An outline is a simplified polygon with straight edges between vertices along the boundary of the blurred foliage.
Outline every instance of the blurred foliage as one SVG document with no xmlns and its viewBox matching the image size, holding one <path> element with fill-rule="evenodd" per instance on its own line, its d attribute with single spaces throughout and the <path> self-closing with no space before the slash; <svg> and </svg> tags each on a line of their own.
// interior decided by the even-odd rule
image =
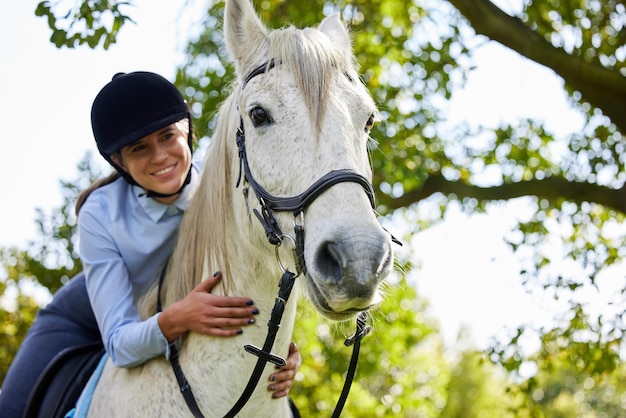
<svg viewBox="0 0 626 418">
<path fill-rule="evenodd" d="M 622 75 L 626 75 L 623 52 L 626 44 L 626 31 L 624 31 L 624 16 L 625 8 L 623 2 L 614 0 L 603 1 L 587 0 L 571 0 L 567 2 L 556 0 L 542 0 L 538 1 L 527 1 L 529 4 L 520 17 L 531 28 L 541 34 L 545 40 L 558 48 L 562 48 L 568 53 L 600 66 L 613 70 L 618 70 Z M 616 52 L 621 49 L 621 53 Z"/>
<path fill-rule="evenodd" d="M 620 342 L 615 335 L 596 340 L 593 334 L 599 335 L 597 327 L 603 324 L 590 322 L 578 305 L 572 308 L 575 313 L 574 318 L 565 321 L 563 328 L 548 330 L 541 337 L 541 349 L 529 356 L 524 355 L 519 343 L 529 331 L 524 329 L 518 329 L 511 345 L 499 344 L 492 349 L 491 356 L 498 357 L 496 361 L 515 373 L 521 370 L 531 370 L 531 376 L 527 376 L 517 384 L 509 386 L 509 393 L 516 399 L 514 409 L 525 413 L 518 416 L 540 417 L 619 417 L 624 416 L 626 387 L 625 370 L 626 364 L 619 360 L 616 349 Z"/>
<path fill-rule="evenodd" d="M 0 306 L 0 382 L 4 381 L 8 368 L 34 319 L 39 306 L 33 298 L 19 292 L 13 299 L 13 306 L 6 308 Z M 4 296 L 7 286 L 5 281 L 0 284 L 0 296 Z M 2 254 L 3 259 L 6 254 Z"/>
<path fill-rule="evenodd" d="M 420 410 L 432 416 L 438 405 L 445 405 L 445 394 L 442 385 L 447 379 L 441 379 L 439 374 L 445 374 L 448 367 L 445 363 L 440 346 L 424 344 L 434 333 L 434 329 L 423 316 L 423 308 L 412 289 L 403 282 L 391 290 L 380 310 L 376 311 L 373 331 L 363 339 L 357 374 L 351 390 L 351 394 L 344 410 L 346 416 L 416 416 Z M 297 389 L 292 392 L 292 397 L 304 416 L 330 416 L 340 393 L 352 350 L 343 345 L 343 340 L 353 333 L 353 323 L 336 324 L 323 319 L 306 303 L 301 304 L 293 338 L 299 345 L 304 359 L 298 378 Z M 425 364 L 425 357 L 429 357 L 429 361 Z M 418 396 L 420 392 L 429 395 Z"/>
<path fill-rule="evenodd" d="M 619 0 L 554 0 L 501 2 L 513 8 L 505 13 L 488 0 L 375 0 L 333 1 L 272 0 L 255 3 L 261 16 L 271 27 L 316 25 L 327 14 L 338 11 L 349 25 L 362 76 L 385 118 L 371 133 L 380 146 L 371 153 L 380 213 L 388 214 L 420 211 L 435 214 L 431 219 L 415 221 L 409 235 L 444 217 L 449 206 L 459 204 L 469 213 L 482 212 L 494 201 L 524 198 L 530 210 L 505 239 L 524 264 L 519 276 L 532 292 L 538 289 L 556 301 L 567 301 L 555 326 L 533 329 L 527 325 L 511 331 L 509 341 L 494 341 L 489 357 L 518 378 L 508 389 L 516 402 L 512 408 L 518 416 L 624 416 L 622 362 L 626 283 L 621 279 L 612 312 L 592 313 L 580 299 L 583 294 L 600 290 L 602 273 L 623 263 L 626 230 L 623 226 L 626 207 L 624 182 L 626 178 L 624 132 L 626 107 L 626 6 Z M 499 127 L 451 126 L 445 120 L 445 105 L 473 69 L 472 54 L 490 38 L 552 69 L 563 78 L 564 92 L 583 123 L 581 130 L 557 136 L 540 120 L 505 121 Z M 222 1 L 209 1 L 199 36 L 189 41 L 186 61 L 178 70 L 176 81 L 192 106 L 198 137 L 210 137 L 215 127 L 215 111 L 227 93 L 233 75 L 222 45 L 220 26 L 223 7 Z M 125 2 L 92 0 L 92 14 L 87 9 L 74 14 L 76 20 L 92 15 L 85 28 L 106 26 L 98 19 L 104 7 L 123 6 Z M 524 352 L 522 341 L 530 336 L 539 340 L 539 349 L 533 353 Z M 51 3 L 43 2 L 37 12 L 56 25 Z M 559 270 L 564 261 L 577 266 L 576 272 Z M 455 402 L 448 396 L 447 412 Z M 122 24 L 128 18 L 118 11 Z M 389 392 L 376 392 L 379 398 Z"/>
<path fill-rule="evenodd" d="M 30 243 L 27 250 L 15 248 L 0 248 L 0 382 L 4 380 L 8 367 L 32 322 L 39 307 L 35 297 L 36 293 L 52 293 L 83 269 L 76 250 L 76 217 L 73 209 L 78 193 L 99 177 L 99 173 L 93 171 L 90 164 L 91 156 L 87 155 L 78 165 L 78 178 L 73 181 L 60 181 L 62 205 L 48 212 L 38 209 L 36 213 L 36 222 L 38 227 L 39 239 Z"/>
<path fill-rule="evenodd" d="M 104 49 L 108 49 L 116 41 L 119 30 L 127 21 L 132 22 L 131 18 L 122 12 L 122 8 L 133 4 L 133 2 L 90 0 L 83 0 L 79 2 L 75 1 L 72 5 L 58 1 L 43 1 L 39 3 L 35 11 L 35 16 L 45 17 L 52 32 L 50 40 L 57 48 L 65 47 L 72 48 L 85 44 L 94 49 L 101 44 Z"/>
<path fill-rule="evenodd" d="M 515 399 L 505 393 L 506 376 L 488 363 L 482 354 L 468 350 L 459 354 L 459 359 L 452 360 L 447 356 L 437 331 L 437 325 L 426 316 L 427 306 L 417 295 L 412 286 L 403 280 L 389 286 L 384 303 L 373 313 L 373 331 L 362 340 L 361 353 L 356 376 L 342 416 L 351 417 L 420 417 L 465 418 L 482 417 L 505 418 Z M 304 359 L 296 380 L 296 386 L 290 395 L 304 417 L 331 416 L 343 385 L 345 373 L 350 360 L 351 348 L 344 347 L 343 340 L 353 333 L 353 323 L 337 324 L 324 319 L 307 303 L 300 303 L 293 339 L 299 344 Z"/>
</svg>

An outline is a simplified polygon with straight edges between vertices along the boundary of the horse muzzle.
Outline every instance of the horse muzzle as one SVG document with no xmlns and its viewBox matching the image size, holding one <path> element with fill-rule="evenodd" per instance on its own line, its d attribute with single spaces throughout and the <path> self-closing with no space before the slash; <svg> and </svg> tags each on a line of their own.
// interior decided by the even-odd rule
<svg viewBox="0 0 626 418">
<path fill-rule="evenodd" d="M 334 320 L 343 320 L 351 318 L 359 312 L 370 309 L 378 304 L 382 300 L 379 289 L 381 283 L 391 270 L 393 263 L 393 254 L 390 236 L 381 228 L 374 231 L 348 233 L 348 229 L 341 231 L 334 231 L 330 239 L 325 240 L 311 250 L 312 261 L 307 263 L 307 288 L 312 302 L 323 315 Z"/>
</svg>

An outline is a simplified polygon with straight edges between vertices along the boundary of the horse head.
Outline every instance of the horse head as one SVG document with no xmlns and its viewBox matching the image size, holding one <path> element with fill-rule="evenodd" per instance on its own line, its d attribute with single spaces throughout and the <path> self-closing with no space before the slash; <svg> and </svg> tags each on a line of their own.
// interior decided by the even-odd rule
<svg viewBox="0 0 626 418">
<path fill-rule="evenodd" d="M 316 28 L 296 29 L 292 27 L 268 32 L 248 0 L 231 0 L 226 3 L 224 23 L 225 41 L 237 71 L 234 103 L 239 119 L 239 168 L 246 184 L 254 193 L 247 194 L 245 205 L 248 211 L 255 210 L 260 214 L 261 224 L 254 223 L 258 235 L 280 243 L 285 237 L 291 242 L 302 241 L 297 258 L 306 274 L 306 286 L 311 300 L 320 313 L 331 319 L 342 320 L 368 309 L 379 301 L 379 285 L 392 268 L 393 258 L 390 235 L 380 226 L 373 208 L 373 192 L 370 185 L 372 175 L 368 155 L 369 133 L 378 115 L 376 106 L 356 72 L 349 34 L 337 15 L 329 16 Z M 293 238 L 294 225 L 306 232 Z M 289 257 L 287 251 L 281 250 L 281 259 Z M 258 227 L 265 223 L 265 231 Z"/>
</svg>

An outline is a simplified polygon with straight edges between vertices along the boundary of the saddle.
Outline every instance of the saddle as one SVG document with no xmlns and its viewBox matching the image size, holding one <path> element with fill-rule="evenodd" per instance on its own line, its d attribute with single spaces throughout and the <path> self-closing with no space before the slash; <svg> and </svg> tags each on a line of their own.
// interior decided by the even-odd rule
<svg viewBox="0 0 626 418">
<path fill-rule="evenodd" d="M 71 347 L 59 352 L 52 360 L 40 376 L 29 397 L 23 418 L 64 418 L 67 412 L 74 408 L 81 393 L 105 352 L 103 345 L 99 342 L 86 345 Z"/>
</svg>

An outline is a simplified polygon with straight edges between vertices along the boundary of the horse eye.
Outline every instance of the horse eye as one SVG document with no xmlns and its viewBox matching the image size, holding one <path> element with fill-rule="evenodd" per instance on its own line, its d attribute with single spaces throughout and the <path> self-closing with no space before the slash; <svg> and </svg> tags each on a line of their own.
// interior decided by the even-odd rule
<svg viewBox="0 0 626 418">
<path fill-rule="evenodd" d="M 374 124 L 374 114 L 370 115 L 367 121 L 365 126 L 365 130 L 366 132 L 371 130 L 373 128 Z"/>
<path fill-rule="evenodd" d="M 257 127 L 261 125 L 270 123 L 270 118 L 266 110 L 261 107 L 257 106 L 250 110 L 249 115 L 252 122 L 255 127 Z"/>
</svg>

